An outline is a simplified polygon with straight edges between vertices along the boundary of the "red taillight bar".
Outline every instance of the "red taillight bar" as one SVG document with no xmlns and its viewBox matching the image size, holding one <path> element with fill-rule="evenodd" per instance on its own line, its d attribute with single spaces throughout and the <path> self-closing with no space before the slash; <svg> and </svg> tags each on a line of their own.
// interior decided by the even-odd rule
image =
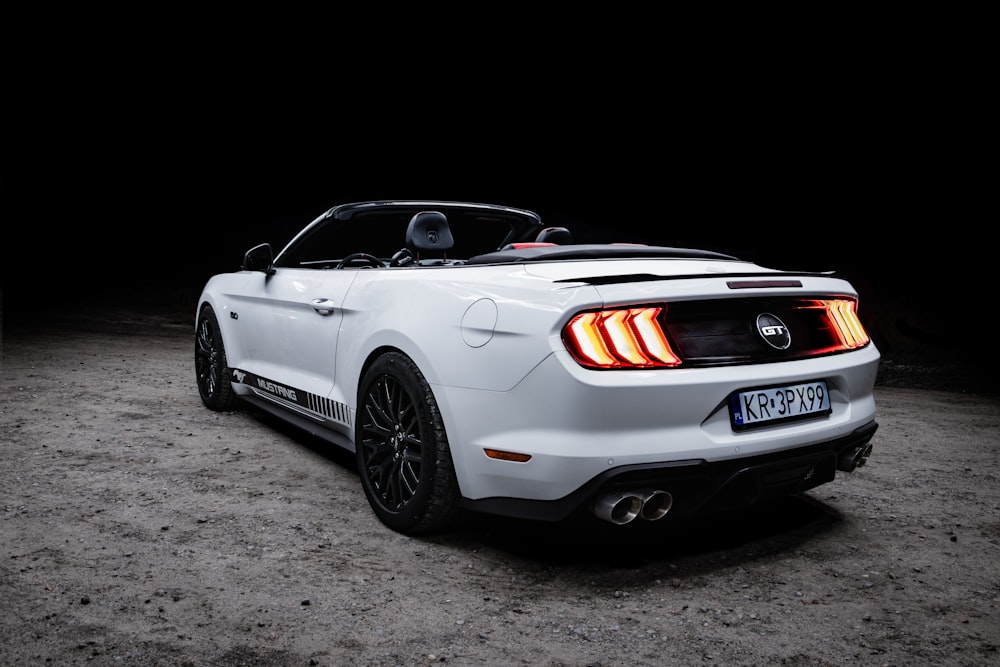
<svg viewBox="0 0 1000 667">
<path fill-rule="evenodd" d="M 671 348 L 656 319 L 663 307 L 640 307 L 583 313 L 574 317 L 564 329 L 564 339 L 570 352 L 578 362 L 587 367 L 596 368 L 649 368 L 678 366 L 681 361 Z"/>
<path fill-rule="evenodd" d="M 870 339 L 856 312 L 856 302 L 852 300 L 835 300 L 823 302 L 835 331 L 838 335 L 842 344 L 845 349 L 853 349 L 867 345 Z"/>
<path fill-rule="evenodd" d="M 811 309 L 822 309 L 825 313 L 829 326 L 836 338 L 837 345 L 821 352 L 850 350 L 863 347 L 870 342 L 870 337 L 857 315 L 857 302 L 852 299 L 816 300 L 809 305 L 800 307 Z"/>
<path fill-rule="evenodd" d="M 638 369 L 679 367 L 682 363 L 681 358 L 674 352 L 659 322 L 659 316 L 667 309 L 665 305 L 612 309 L 578 314 L 564 327 L 563 336 L 567 349 L 578 363 L 585 367 L 597 369 Z M 812 349 L 801 349 L 800 356 L 814 356 L 856 349 L 868 345 L 871 339 L 858 317 L 856 300 L 849 298 L 830 299 L 799 302 L 798 308 L 821 311 L 829 328 L 829 338 Z"/>
</svg>

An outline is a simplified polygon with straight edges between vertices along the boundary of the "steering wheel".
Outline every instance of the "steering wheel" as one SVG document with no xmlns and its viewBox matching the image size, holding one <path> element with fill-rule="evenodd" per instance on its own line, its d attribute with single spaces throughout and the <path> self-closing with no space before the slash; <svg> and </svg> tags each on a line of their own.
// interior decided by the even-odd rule
<svg viewBox="0 0 1000 667">
<path fill-rule="evenodd" d="M 342 269 L 349 266 L 362 268 L 365 267 L 374 267 L 381 268 L 385 266 L 382 260 L 375 256 L 364 252 L 350 254 L 343 258 L 336 266 L 337 269 Z"/>
</svg>

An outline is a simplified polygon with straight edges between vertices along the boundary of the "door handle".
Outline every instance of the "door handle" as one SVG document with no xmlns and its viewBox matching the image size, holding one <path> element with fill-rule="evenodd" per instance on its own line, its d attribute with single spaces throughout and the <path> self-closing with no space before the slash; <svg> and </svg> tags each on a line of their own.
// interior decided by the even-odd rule
<svg viewBox="0 0 1000 667">
<path fill-rule="evenodd" d="M 321 315 L 326 316 L 333 314 L 334 310 L 334 301 L 324 298 L 318 298 L 311 301 L 312 308 Z"/>
</svg>

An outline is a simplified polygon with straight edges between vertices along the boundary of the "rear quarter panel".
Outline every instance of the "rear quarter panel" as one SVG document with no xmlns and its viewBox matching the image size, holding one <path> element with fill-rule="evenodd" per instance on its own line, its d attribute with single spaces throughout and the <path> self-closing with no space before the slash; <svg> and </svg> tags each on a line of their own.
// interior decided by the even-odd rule
<svg viewBox="0 0 1000 667">
<path fill-rule="evenodd" d="M 506 392 L 553 351 L 551 338 L 558 335 L 565 311 L 593 306 L 599 297 L 594 288 L 553 284 L 550 280 L 531 276 L 520 267 L 442 267 L 362 272 L 345 299 L 343 327 L 337 352 L 337 390 L 354 405 L 358 380 L 367 359 L 382 348 L 396 348 L 413 358 L 430 383 Z"/>
</svg>

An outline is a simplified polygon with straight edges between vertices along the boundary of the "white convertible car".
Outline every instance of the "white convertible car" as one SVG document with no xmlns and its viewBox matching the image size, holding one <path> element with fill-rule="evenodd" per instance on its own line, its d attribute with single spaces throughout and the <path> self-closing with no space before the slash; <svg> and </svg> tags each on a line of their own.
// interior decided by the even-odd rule
<svg viewBox="0 0 1000 667">
<path fill-rule="evenodd" d="M 335 206 L 309 224 L 275 256 L 267 243 L 247 251 L 240 271 L 214 276 L 207 283 L 197 305 L 195 359 L 198 390 L 207 408 L 226 411 L 248 402 L 355 454 L 362 488 L 377 518 L 397 532 L 416 534 L 442 530 L 469 510 L 550 522 L 582 514 L 620 525 L 737 509 L 766 498 L 801 493 L 866 463 L 877 426 L 873 391 L 880 355 L 859 319 L 857 290 L 833 273 L 780 271 L 707 250 L 632 244 L 575 244 L 570 229 L 546 226 L 532 211 L 486 204 L 439 201 L 369 201 Z"/>
</svg>

